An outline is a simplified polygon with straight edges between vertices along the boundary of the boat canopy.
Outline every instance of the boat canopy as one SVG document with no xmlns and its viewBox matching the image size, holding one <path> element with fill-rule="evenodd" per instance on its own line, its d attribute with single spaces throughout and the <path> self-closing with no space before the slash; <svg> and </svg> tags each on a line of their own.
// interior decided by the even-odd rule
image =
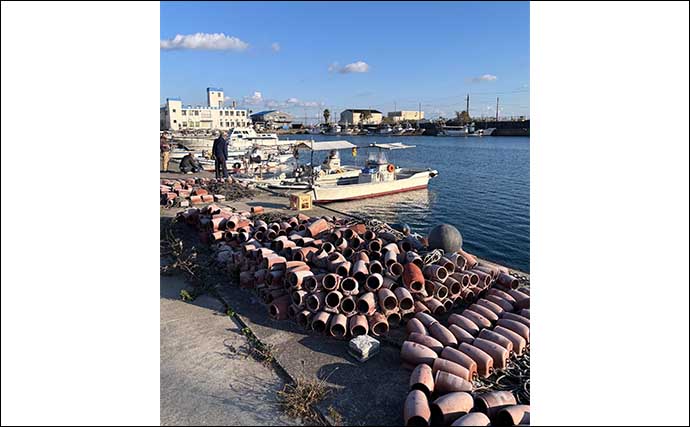
<svg viewBox="0 0 690 427">
<path fill-rule="evenodd" d="M 373 143 L 368 146 L 370 147 L 389 150 L 394 150 L 403 149 L 414 148 L 417 146 L 411 145 L 406 145 L 402 143 L 398 142 L 394 143 Z"/>
<path fill-rule="evenodd" d="M 325 151 L 345 149 L 350 149 L 356 147 L 356 145 L 344 140 L 330 141 L 308 141 L 301 141 L 295 146 L 298 148 L 304 148 L 309 149 L 313 151 Z"/>
</svg>

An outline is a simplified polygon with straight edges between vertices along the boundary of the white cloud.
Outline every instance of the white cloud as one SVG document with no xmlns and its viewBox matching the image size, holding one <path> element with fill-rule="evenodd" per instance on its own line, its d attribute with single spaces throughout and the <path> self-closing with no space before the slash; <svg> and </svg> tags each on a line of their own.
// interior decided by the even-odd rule
<svg viewBox="0 0 690 427">
<path fill-rule="evenodd" d="M 341 68 L 337 62 L 335 62 L 329 65 L 328 70 L 330 72 L 337 72 L 342 74 L 353 73 L 365 73 L 369 71 L 370 65 L 363 61 L 357 61 L 346 65 Z"/>
<path fill-rule="evenodd" d="M 186 35 L 177 34 L 173 39 L 165 39 L 160 41 L 160 48 L 168 50 L 175 49 L 189 49 L 212 50 L 224 50 L 243 51 L 247 49 L 249 45 L 245 42 L 236 37 L 231 36 L 227 36 L 223 33 L 197 33 Z"/>
<path fill-rule="evenodd" d="M 477 83 L 489 81 L 494 81 L 498 78 L 494 75 L 488 74 L 484 74 L 484 75 L 477 77 L 471 78 L 472 82 Z"/>
<path fill-rule="evenodd" d="M 281 49 L 281 47 L 279 43 L 275 42 L 271 44 L 271 48 L 273 51 L 274 52 L 279 52 Z"/>
<path fill-rule="evenodd" d="M 247 96 L 243 97 L 243 102 L 244 104 L 253 105 L 257 105 L 263 102 L 264 100 L 261 92 L 255 91 L 252 96 Z"/>
</svg>

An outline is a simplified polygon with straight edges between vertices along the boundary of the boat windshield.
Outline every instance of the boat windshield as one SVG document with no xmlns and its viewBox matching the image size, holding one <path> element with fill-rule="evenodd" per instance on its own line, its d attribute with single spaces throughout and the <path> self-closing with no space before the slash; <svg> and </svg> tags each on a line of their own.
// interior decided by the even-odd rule
<svg viewBox="0 0 690 427">
<path fill-rule="evenodd" d="M 370 152 L 368 156 L 368 160 L 367 163 L 372 164 L 376 164 L 380 165 L 389 163 L 388 162 L 387 157 L 383 151 L 379 150 L 378 152 Z"/>
</svg>

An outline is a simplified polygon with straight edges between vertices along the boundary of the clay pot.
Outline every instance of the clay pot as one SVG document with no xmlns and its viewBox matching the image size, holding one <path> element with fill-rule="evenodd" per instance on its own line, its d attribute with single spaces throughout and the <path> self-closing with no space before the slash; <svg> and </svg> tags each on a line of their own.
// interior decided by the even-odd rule
<svg viewBox="0 0 690 427">
<path fill-rule="evenodd" d="M 463 416 L 459 418 L 451 424 L 452 427 L 473 426 L 490 426 L 490 419 L 485 415 L 481 413 L 474 412 Z"/>
<path fill-rule="evenodd" d="M 389 330 L 389 325 L 386 317 L 382 314 L 378 312 L 374 312 L 369 318 L 369 329 L 373 336 L 377 336 L 386 335 Z"/>
<path fill-rule="evenodd" d="M 303 279 L 302 286 L 304 289 L 310 292 L 314 292 L 322 288 L 321 282 L 324 275 L 316 275 L 312 276 L 308 276 Z"/>
<path fill-rule="evenodd" d="M 322 286 L 324 290 L 329 291 L 333 291 L 337 289 L 340 283 L 341 277 L 334 273 L 329 273 L 324 276 L 322 280 Z"/>
<path fill-rule="evenodd" d="M 340 285 L 341 292 L 345 295 L 357 295 L 359 292 L 359 284 L 354 278 L 350 277 L 346 277 L 341 280 Z"/>
<path fill-rule="evenodd" d="M 478 376 L 477 368 L 477 364 L 471 357 L 464 353 L 458 350 L 451 347 L 445 347 L 441 353 L 441 357 L 445 359 L 456 363 L 468 370 L 470 378 L 474 379 Z"/>
<path fill-rule="evenodd" d="M 368 250 L 372 252 L 381 252 L 383 245 L 382 241 L 379 239 L 373 239 L 368 241 L 367 246 Z M 366 236 L 365 239 L 366 241 Z"/>
<path fill-rule="evenodd" d="M 270 270 L 272 267 L 276 266 L 285 265 L 287 261 L 285 258 L 280 256 L 275 255 L 273 256 L 266 257 L 263 259 L 263 263 L 262 267 Z"/>
<path fill-rule="evenodd" d="M 428 331 L 427 329 L 422 323 L 419 319 L 413 318 L 406 323 L 406 330 L 408 334 L 415 332 L 424 335 L 428 335 Z"/>
<path fill-rule="evenodd" d="M 269 309 L 269 315 L 272 319 L 277 320 L 284 320 L 288 318 L 288 309 L 291 302 L 290 296 L 286 295 L 276 299 L 270 304 Z"/>
<path fill-rule="evenodd" d="M 497 323 L 498 326 L 501 326 L 514 332 L 518 334 L 525 339 L 526 342 L 529 343 L 529 327 L 528 327 L 522 323 L 513 320 L 505 319 L 500 319 Z"/>
<path fill-rule="evenodd" d="M 443 266 L 439 265 L 428 265 L 423 269 L 423 274 L 425 278 L 437 281 L 441 283 L 445 281 L 449 274 L 447 270 Z"/>
<path fill-rule="evenodd" d="M 287 281 L 290 286 L 296 289 L 301 289 L 303 284 L 304 278 L 311 276 L 313 276 L 313 272 L 306 270 L 301 271 L 296 271 L 290 272 L 287 276 Z"/>
<path fill-rule="evenodd" d="M 380 288 L 377 292 L 379 304 L 384 310 L 388 311 L 396 309 L 398 306 L 398 302 L 396 297 L 394 293 L 388 289 L 384 288 Z"/>
<path fill-rule="evenodd" d="M 293 303 L 297 306 L 303 309 L 306 305 L 306 300 L 308 296 L 309 295 L 307 291 L 301 290 L 296 290 L 291 293 L 291 298 Z"/>
<path fill-rule="evenodd" d="M 493 303 L 500 307 L 503 311 L 508 312 L 512 312 L 514 309 L 513 305 L 508 301 L 502 298 L 495 295 L 491 295 L 487 294 L 485 297 L 485 300 Z"/>
<path fill-rule="evenodd" d="M 424 276 L 422 272 L 418 266 L 413 263 L 408 263 L 404 265 L 403 276 L 403 283 L 405 287 L 409 289 L 411 293 L 418 293 L 422 291 L 424 287 Z"/>
<path fill-rule="evenodd" d="M 439 284 L 435 287 L 433 294 L 435 298 L 439 300 L 439 301 L 447 298 L 449 293 L 449 291 L 447 287 Z"/>
<path fill-rule="evenodd" d="M 412 310 L 414 307 L 414 301 L 411 294 L 406 288 L 402 287 L 397 287 L 393 292 L 397 299 L 400 309 L 404 311 Z"/>
<path fill-rule="evenodd" d="M 449 275 L 453 274 L 455 271 L 456 267 L 456 263 L 452 261 L 446 257 L 441 257 L 441 259 L 435 263 L 438 265 L 440 265 L 444 267 L 447 271 Z"/>
<path fill-rule="evenodd" d="M 434 375 L 438 371 L 445 371 L 462 378 L 468 381 L 471 379 L 469 370 L 461 365 L 449 360 L 441 358 L 437 358 L 434 362 L 432 367 Z"/>
<path fill-rule="evenodd" d="M 431 336 L 415 332 L 413 332 L 408 335 L 407 340 L 413 342 L 421 344 L 433 350 L 434 352 L 439 353 L 443 350 L 444 346 L 441 342 Z"/>
<path fill-rule="evenodd" d="M 383 315 L 386 317 L 386 320 L 389 326 L 394 327 L 400 326 L 399 325 L 402 320 L 402 316 L 399 309 L 397 307 L 393 310 L 384 311 Z"/>
<path fill-rule="evenodd" d="M 454 301 L 452 299 L 448 298 L 441 300 L 441 302 L 444 306 L 446 312 L 451 310 L 452 309 L 454 305 Z"/>
<path fill-rule="evenodd" d="M 514 313 L 504 313 L 501 317 L 501 318 L 506 319 L 517 321 L 517 322 L 522 323 L 529 328 L 530 326 L 530 319 Z"/>
<path fill-rule="evenodd" d="M 383 257 L 383 261 L 386 266 L 387 267 L 391 265 L 393 263 L 397 263 L 399 252 L 387 251 L 385 251 Z"/>
<path fill-rule="evenodd" d="M 448 318 L 448 324 L 454 324 L 458 326 L 466 331 L 475 337 L 479 332 L 479 326 L 470 319 L 462 315 L 460 315 L 453 313 Z"/>
<path fill-rule="evenodd" d="M 479 270 L 473 269 L 474 270 L 470 270 L 479 277 L 479 283 L 477 283 L 477 286 L 483 289 L 487 288 L 491 285 L 492 279 L 491 275 Z"/>
<path fill-rule="evenodd" d="M 337 309 L 340 305 L 341 301 L 343 297 L 342 293 L 336 290 L 337 291 L 332 291 L 327 294 L 325 298 L 325 303 L 326 307 Z"/>
<path fill-rule="evenodd" d="M 451 277 L 450 277 L 446 279 L 445 284 L 448 290 L 448 298 L 452 298 L 453 299 L 457 298 L 460 294 L 462 290 L 462 284 L 455 279 Z"/>
<path fill-rule="evenodd" d="M 460 342 L 473 343 L 474 337 L 470 333 L 465 330 L 454 324 L 449 324 L 448 329 L 455 337 L 459 344 Z"/>
<path fill-rule="evenodd" d="M 516 302 L 514 305 L 518 309 L 522 309 L 529 308 L 529 302 L 530 296 L 522 292 L 517 290 L 512 289 L 508 290 L 508 294 L 514 298 Z"/>
<path fill-rule="evenodd" d="M 447 259 L 454 263 L 455 263 L 455 270 L 465 270 L 466 262 L 465 258 L 461 256 L 457 253 L 450 253 L 452 254 L 447 255 Z"/>
<path fill-rule="evenodd" d="M 415 301 L 414 304 L 414 309 L 416 313 L 423 313 L 428 314 L 431 312 L 430 311 L 427 306 L 420 301 Z"/>
<path fill-rule="evenodd" d="M 509 351 L 502 346 L 492 341 L 481 338 L 477 338 L 473 341 L 472 345 L 478 348 L 483 351 L 487 354 L 491 356 L 493 360 L 493 365 L 495 369 L 506 369 L 509 356 Z"/>
<path fill-rule="evenodd" d="M 422 312 L 415 314 L 415 318 L 419 320 L 427 329 L 433 324 L 438 322 L 435 318 L 430 315 L 426 313 L 420 313 Z"/>
<path fill-rule="evenodd" d="M 517 289 L 519 285 L 519 281 L 516 278 L 505 273 L 501 273 L 497 276 L 496 280 L 499 285 L 507 289 Z"/>
<path fill-rule="evenodd" d="M 522 355 L 527 344 L 526 340 L 521 336 L 513 331 L 500 326 L 496 326 L 492 331 L 497 334 L 502 336 L 511 341 L 513 349 L 513 351 L 517 356 Z"/>
<path fill-rule="evenodd" d="M 331 314 L 327 312 L 323 311 L 319 311 L 312 317 L 311 326 L 314 331 L 318 333 L 324 333 L 327 329 L 330 320 Z"/>
<path fill-rule="evenodd" d="M 403 320 L 407 322 L 414 318 L 415 313 L 414 308 L 413 309 L 407 310 L 402 310 L 401 308 L 400 312 L 402 319 Z"/>
<path fill-rule="evenodd" d="M 371 261 L 368 267 L 370 275 L 371 274 L 379 274 L 379 275 L 383 274 L 384 270 L 384 266 L 378 261 Z"/>
<path fill-rule="evenodd" d="M 342 314 L 336 314 L 331 317 L 330 324 L 330 335 L 337 338 L 345 338 L 348 332 L 347 327 L 348 322 L 347 317 Z"/>
<path fill-rule="evenodd" d="M 453 334 L 444 326 L 439 322 L 435 322 L 428 327 L 429 332 L 431 336 L 435 338 L 439 341 L 445 346 L 457 347 L 458 343 L 457 340 Z"/>
<path fill-rule="evenodd" d="M 349 273 L 350 273 L 351 263 L 348 261 L 344 261 L 334 266 L 334 273 L 342 277 L 348 277 Z"/>
<path fill-rule="evenodd" d="M 438 299 L 434 298 L 430 298 L 430 299 L 424 301 L 425 304 L 431 312 L 432 313 L 437 316 L 442 314 L 445 313 L 446 309 L 445 307 Z"/>
<path fill-rule="evenodd" d="M 487 318 L 476 312 L 472 310 L 466 309 L 462 313 L 463 316 L 469 319 L 481 328 L 490 328 L 492 324 Z"/>
<path fill-rule="evenodd" d="M 312 223 L 306 228 L 307 232 L 307 235 L 313 238 L 320 234 L 320 233 L 329 229 L 329 225 L 327 221 L 323 219 L 318 219 Z"/>
<path fill-rule="evenodd" d="M 510 391 L 495 391 L 493 392 L 486 393 L 475 397 L 475 401 L 474 410 L 483 413 L 489 417 L 489 419 L 493 419 L 499 411 L 509 406 L 512 406 L 517 404 L 515 397 Z"/>
<path fill-rule="evenodd" d="M 427 396 L 421 390 L 412 390 L 408 395 L 405 401 L 403 414 L 405 426 L 428 426 L 431 415 Z"/>
<path fill-rule="evenodd" d="M 381 250 L 384 253 L 392 252 L 397 255 L 398 254 L 400 254 L 400 250 L 398 246 L 395 242 L 393 242 L 385 245 Z"/>
<path fill-rule="evenodd" d="M 461 249 L 456 252 L 466 260 L 465 269 L 470 269 L 474 267 L 478 264 L 477 258 Z"/>
<path fill-rule="evenodd" d="M 465 343 L 460 343 L 457 350 L 459 350 L 472 358 L 477 364 L 477 372 L 479 377 L 484 378 L 490 376 L 493 372 L 493 358 L 482 350 L 472 345 Z"/>
<path fill-rule="evenodd" d="M 488 329 L 482 329 L 478 337 L 479 338 L 493 342 L 497 344 L 506 349 L 509 353 L 513 353 L 513 345 L 512 341 L 507 338 L 506 337 Z"/>
<path fill-rule="evenodd" d="M 481 263 L 474 267 L 474 270 L 478 270 L 490 275 L 492 279 L 493 280 L 494 280 L 502 273 L 497 267 L 490 265 Z"/>
<path fill-rule="evenodd" d="M 369 257 L 366 251 L 359 251 L 355 253 L 353 257 L 352 262 L 355 263 L 358 261 L 364 261 L 365 263 L 369 263 L 370 261 Z"/>
<path fill-rule="evenodd" d="M 419 390 L 423 392 L 429 398 L 433 392 L 434 388 L 433 373 L 431 367 L 425 364 L 420 364 L 413 370 L 410 376 L 409 385 L 410 390 Z"/>
<path fill-rule="evenodd" d="M 487 295 L 493 295 L 501 298 L 505 300 L 511 304 L 511 305 L 515 305 L 516 301 L 514 297 L 507 293 L 495 288 L 491 288 L 487 293 Z"/>
<path fill-rule="evenodd" d="M 494 419 L 494 425 L 501 426 L 530 425 L 530 405 L 515 405 L 506 407 L 498 411 Z M 433 406 L 432 408 L 432 419 L 433 417 Z"/>
<path fill-rule="evenodd" d="M 375 273 L 369 275 L 364 282 L 364 286 L 366 290 L 370 292 L 374 292 L 378 290 L 382 287 L 383 283 L 383 278 L 381 274 Z"/>
<path fill-rule="evenodd" d="M 357 314 L 350 317 L 348 323 L 348 328 L 351 336 L 355 337 L 361 335 L 366 335 L 369 330 L 369 325 L 366 316 L 361 315 Z"/>
<path fill-rule="evenodd" d="M 325 304 L 324 303 L 326 293 L 319 291 L 313 293 L 307 297 L 306 302 L 307 309 L 315 313 L 320 310 L 324 308 Z"/>
<path fill-rule="evenodd" d="M 376 304 L 375 297 L 373 292 L 369 292 L 362 294 L 359 298 L 357 302 L 357 310 L 359 314 L 369 315 L 373 314 L 376 309 Z"/>
<path fill-rule="evenodd" d="M 460 297 L 464 302 L 469 303 L 475 300 L 475 293 L 472 289 L 468 288 L 462 290 L 460 296 Z"/>
<path fill-rule="evenodd" d="M 439 356 L 433 350 L 421 344 L 410 341 L 405 341 L 402 345 L 400 357 L 401 357 L 402 361 L 410 365 L 415 366 L 421 364 L 426 364 L 432 367 L 434 360 Z"/>
<path fill-rule="evenodd" d="M 369 274 L 366 263 L 362 260 L 360 260 L 355 262 L 352 268 L 352 275 L 359 283 L 363 284 L 366 280 Z"/>
<path fill-rule="evenodd" d="M 348 317 L 356 313 L 356 299 L 352 296 L 348 296 L 341 299 L 339 307 L 339 310 Z"/>
<path fill-rule="evenodd" d="M 496 322 L 499 318 L 497 314 L 485 307 L 477 304 L 472 304 L 468 309 L 479 314 L 484 317 L 492 323 Z"/>
<path fill-rule="evenodd" d="M 296 316 L 296 321 L 300 327 L 307 329 L 310 325 L 311 319 L 313 315 L 310 311 L 306 310 L 301 310 Z"/>
<path fill-rule="evenodd" d="M 504 312 L 505 310 L 500 306 L 486 299 L 481 299 L 477 300 L 476 304 L 485 308 L 489 310 L 496 315 L 500 317 Z"/>
<path fill-rule="evenodd" d="M 528 309 L 524 309 L 520 310 L 519 314 L 524 317 L 528 319 L 530 319 L 530 310 Z"/>
<path fill-rule="evenodd" d="M 472 396 L 468 393 L 464 392 L 453 392 L 437 398 L 431 405 L 431 424 L 438 426 L 450 424 L 459 418 L 469 413 L 474 404 Z"/>
<path fill-rule="evenodd" d="M 462 272 L 457 271 L 451 275 L 451 277 L 460 283 L 461 283 L 462 287 L 466 287 L 470 285 L 470 274 L 466 272 L 462 271 Z"/>
<path fill-rule="evenodd" d="M 460 377 L 444 371 L 437 371 L 434 377 L 434 388 L 436 393 L 442 394 L 454 392 L 470 392 L 473 388 L 472 383 Z"/>
</svg>

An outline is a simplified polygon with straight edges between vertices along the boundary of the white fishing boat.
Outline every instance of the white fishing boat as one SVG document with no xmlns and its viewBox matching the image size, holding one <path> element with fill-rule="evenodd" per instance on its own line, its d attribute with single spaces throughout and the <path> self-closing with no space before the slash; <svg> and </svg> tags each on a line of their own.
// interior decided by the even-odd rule
<svg viewBox="0 0 690 427">
<path fill-rule="evenodd" d="M 469 130 L 468 126 L 444 126 L 438 136 L 452 136 L 450 137 L 466 136 L 469 134 Z"/>
<path fill-rule="evenodd" d="M 383 135 L 387 135 L 392 134 L 393 130 L 393 128 L 389 125 L 384 125 L 384 126 L 380 128 L 377 130 L 377 134 Z"/>
<path fill-rule="evenodd" d="M 333 182 L 314 182 L 311 189 L 315 203 L 326 203 L 361 199 L 375 197 L 427 188 L 429 180 L 438 175 L 438 171 L 431 169 L 413 169 L 396 167 L 393 163 L 389 163 L 385 151 L 413 148 L 415 146 L 408 146 L 401 143 L 392 143 L 390 144 L 371 144 L 370 147 L 378 149 L 378 153 L 371 153 L 365 167 L 359 173 L 356 178 L 344 179 Z"/>
</svg>

